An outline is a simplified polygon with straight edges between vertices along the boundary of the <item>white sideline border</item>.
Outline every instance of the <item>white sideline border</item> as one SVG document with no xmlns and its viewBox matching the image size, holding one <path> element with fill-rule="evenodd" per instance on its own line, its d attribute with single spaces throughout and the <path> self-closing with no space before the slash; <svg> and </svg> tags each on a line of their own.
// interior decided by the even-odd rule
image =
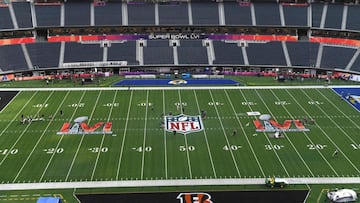
<svg viewBox="0 0 360 203">
<path fill-rule="evenodd" d="M 0 190 L 6 191 L 11 190 L 27 190 L 50 189 L 62 189 L 85 188 L 108 188 L 131 187 L 158 187 L 181 186 L 202 186 L 215 185 L 219 186 L 226 185 L 260 185 L 265 184 L 265 178 L 230 178 L 228 179 L 204 179 L 160 180 L 141 180 L 119 181 L 100 181 L 66 182 L 56 182 L 34 183 L 18 183 L 0 184 Z M 313 184 L 359 184 L 360 181 L 360 177 L 321 177 L 323 178 L 285 178 L 290 185 L 300 184 L 304 185 Z"/>
<path fill-rule="evenodd" d="M 64 182 L 23 183 L 4 183 L 0 184 L 0 191 L 19 190 L 55 189 L 91 188 L 100 188 L 133 187 L 156 187 L 163 186 L 161 187 L 178 186 L 197 186 L 216 185 L 220 186 L 225 185 L 260 185 L 265 184 L 265 178 L 227 178 L 225 179 L 189 179 L 149 180 L 132 180 L 110 181 L 86 181 Z M 0 88 L 0 91 L 81 91 L 110 90 L 123 90 L 127 91 L 132 90 L 196 90 L 217 89 L 221 90 L 240 89 L 316 89 L 349 88 L 360 87 L 359 85 L 337 86 L 312 85 L 310 86 L 195 86 L 147 87 L 92 87 L 46 88 Z M 290 185 L 295 184 L 360 184 L 360 177 L 318 177 L 308 178 L 304 177 L 302 178 L 285 178 L 289 183 Z"/>
<path fill-rule="evenodd" d="M 327 86 L 321 85 L 306 85 L 304 86 L 165 86 L 153 87 L 133 86 L 111 87 L 70 87 L 36 88 L 0 88 L 0 91 L 82 91 L 86 90 L 90 91 L 101 90 L 198 90 L 215 89 L 213 90 L 220 89 L 220 90 L 227 89 L 283 89 L 317 89 L 322 88 L 320 89 L 333 88 L 352 88 L 356 87 L 360 88 L 360 85 L 351 85 L 343 86 L 331 85 Z"/>
</svg>

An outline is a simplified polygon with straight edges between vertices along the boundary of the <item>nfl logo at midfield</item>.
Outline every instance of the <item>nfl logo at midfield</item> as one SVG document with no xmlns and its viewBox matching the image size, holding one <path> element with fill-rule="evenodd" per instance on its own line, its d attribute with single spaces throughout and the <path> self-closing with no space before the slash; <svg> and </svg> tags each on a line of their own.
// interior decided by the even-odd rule
<svg viewBox="0 0 360 203">
<path fill-rule="evenodd" d="M 203 130 L 203 126 L 202 121 L 200 115 L 195 116 L 191 116 L 182 114 L 174 116 L 172 116 L 168 115 L 164 117 L 165 129 L 166 131 L 173 132 L 175 131 L 181 133 L 185 134 L 194 132 L 198 132 Z"/>
</svg>

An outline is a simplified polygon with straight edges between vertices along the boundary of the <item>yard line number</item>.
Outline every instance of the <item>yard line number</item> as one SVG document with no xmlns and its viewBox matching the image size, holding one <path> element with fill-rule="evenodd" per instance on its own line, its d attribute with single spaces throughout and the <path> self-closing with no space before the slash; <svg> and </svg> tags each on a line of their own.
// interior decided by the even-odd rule
<svg viewBox="0 0 360 203">
<path fill-rule="evenodd" d="M 275 145 L 267 144 L 263 146 L 266 148 L 264 149 L 269 150 L 280 150 L 285 147 L 282 145 Z"/>
<path fill-rule="evenodd" d="M 232 150 L 230 151 L 236 151 L 241 148 L 243 147 L 239 145 L 229 145 L 231 146 L 225 145 L 222 149 L 226 151 Z"/>
<path fill-rule="evenodd" d="M 143 147 L 142 146 L 138 147 L 134 147 L 131 149 L 137 152 L 151 152 L 152 151 L 152 147 L 151 146 L 147 146 Z"/>
<path fill-rule="evenodd" d="M 257 103 L 255 102 L 249 101 L 240 102 L 242 103 L 240 104 L 248 106 L 251 105 L 249 106 L 253 105 L 257 105 Z"/>
<path fill-rule="evenodd" d="M 179 145 L 179 151 L 183 151 L 181 152 L 186 151 L 195 151 L 195 146 L 193 146 L 191 145 L 186 147 L 186 146 L 181 145 L 180 147 Z"/>
<path fill-rule="evenodd" d="M 327 145 L 319 144 L 308 144 L 307 146 L 309 150 L 321 150 L 327 147 Z"/>
<path fill-rule="evenodd" d="M 75 103 L 67 105 L 68 107 L 75 108 L 81 108 L 85 106 L 85 103 Z"/>
<path fill-rule="evenodd" d="M 214 102 L 211 101 L 207 103 L 209 104 L 207 105 L 212 106 L 220 106 L 224 105 L 224 103 L 216 101 Z"/>
<path fill-rule="evenodd" d="M 360 149 L 360 144 L 351 144 L 351 146 L 352 146 L 354 150 L 356 150 Z"/>
<path fill-rule="evenodd" d="M 10 155 L 14 155 L 18 153 L 18 149 L 14 148 L 16 149 L 1 149 L 0 151 L 0 155 L 5 155 L 9 154 Z"/>
<path fill-rule="evenodd" d="M 92 147 L 88 149 L 90 152 L 95 153 L 100 153 L 98 152 L 104 153 L 108 152 L 109 148 L 108 150 L 108 147 Z"/>
<path fill-rule="evenodd" d="M 286 101 L 275 101 L 275 103 L 274 101 L 275 105 L 286 105 L 291 104 Z"/>
<path fill-rule="evenodd" d="M 59 154 L 60 154 L 64 152 L 64 149 L 62 148 L 56 148 L 58 149 L 54 148 L 50 148 L 46 149 L 43 149 L 43 151 L 47 154 L 56 154 L 54 153 Z"/>
<path fill-rule="evenodd" d="M 315 100 L 311 100 L 307 102 L 309 103 L 307 104 L 312 105 L 321 105 L 325 103 L 323 102 L 322 102 Z"/>
<path fill-rule="evenodd" d="M 40 104 L 42 103 L 38 104 L 34 104 L 33 107 L 36 108 L 47 108 L 48 106 L 47 102 L 46 104 Z"/>
</svg>

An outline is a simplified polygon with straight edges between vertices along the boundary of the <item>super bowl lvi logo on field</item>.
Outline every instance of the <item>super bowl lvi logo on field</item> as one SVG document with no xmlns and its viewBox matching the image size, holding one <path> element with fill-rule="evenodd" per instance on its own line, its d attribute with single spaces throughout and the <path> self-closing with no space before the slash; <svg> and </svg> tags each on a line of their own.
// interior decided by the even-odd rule
<svg viewBox="0 0 360 203">
<path fill-rule="evenodd" d="M 177 132 L 185 134 L 194 132 L 198 132 L 203 130 L 203 126 L 202 121 L 200 115 L 195 116 L 191 116 L 182 114 L 174 116 L 168 115 L 164 117 L 165 129 L 166 131 L 173 132 Z"/>
<path fill-rule="evenodd" d="M 63 124 L 63 125 L 59 132 L 57 132 L 58 135 L 77 134 L 112 134 L 112 122 L 98 122 L 93 125 L 94 126 L 90 126 L 84 121 L 88 121 L 88 117 L 86 116 L 82 116 L 75 119 L 74 118 L 74 123 L 67 122 Z"/>
</svg>

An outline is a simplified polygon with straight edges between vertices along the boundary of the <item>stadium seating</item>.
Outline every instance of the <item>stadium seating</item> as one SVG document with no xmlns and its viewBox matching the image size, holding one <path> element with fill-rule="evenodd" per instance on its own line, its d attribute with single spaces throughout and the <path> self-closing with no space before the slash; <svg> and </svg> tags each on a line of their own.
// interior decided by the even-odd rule
<svg viewBox="0 0 360 203">
<path fill-rule="evenodd" d="M 27 70 L 29 69 L 26 62 L 21 45 L 12 45 L 8 46 L 2 46 L 0 50 L 0 67 L 2 71 L 14 71 Z"/>
<path fill-rule="evenodd" d="M 214 64 L 244 64 L 243 56 L 242 52 L 241 47 L 239 47 L 237 43 L 226 43 L 222 41 L 214 41 L 213 44 L 214 45 L 215 57 Z"/>
<path fill-rule="evenodd" d="M 35 5 L 35 9 L 37 22 L 37 26 L 41 27 L 44 26 L 60 26 L 61 18 L 60 20 L 61 12 L 61 6 L 59 5 L 43 5 L 39 4 L 41 5 Z"/>
<path fill-rule="evenodd" d="M 75 2 L 73 3 L 66 3 L 65 6 L 65 26 L 90 26 L 90 3 L 85 3 Z"/>
<path fill-rule="evenodd" d="M 337 47 L 325 46 L 324 45 L 321 61 L 321 65 L 319 66 L 323 68 L 336 69 L 334 68 L 342 69 L 346 67 L 353 56 L 356 50 L 352 48 Z"/>
<path fill-rule="evenodd" d="M 289 55 L 290 58 L 293 66 L 294 66 L 315 67 L 317 56 L 319 45 L 318 43 L 302 42 L 286 42 Z"/>
<path fill-rule="evenodd" d="M 159 64 L 174 64 L 174 60 L 173 49 L 174 48 L 169 46 L 169 41 L 165 40 L 154 40 L 150 41 L 147 41 L 147 46 L 145 46 L 143 51 L 144 57 L 144 64 L 150 65 Z"/>
<path fill-rule="evenodd" d="M 255 12 L 256 20 L 256 25 L 281 25 L 280 17 L 279 6 L 278 4 L 268 3 L 254 3 Z"/>
<path fill-rule="evenodd" d="M 251 15 L 251 11 L 250 6 L 243 6 L 236 2 L 224 2 L 224 6 L 225 24 L 228 25 L 252 25 Z"/>
<path fill-rule="evenodd" d="M 139 63 L 136 59 L 136 42 L 134 41 L 126 41 L 128 42 L 118 43 L 112 43 L 110 48 L 109 46 L 108 50 L 107 61 L 127 61 L 128 65 L 138 65 Z"/>
<path fill-rule="evenodd" d="M 360 30 L 360 21 L 358 20 L 359 16 L 360 9 L 359 6 L 348 6 L 348 11 L 347 22 L 346 29 L 351 30 Z"/>
<path fill-rule="evenodd" d="M 64 63 L 79 62 L 89 62 L 96 61 L 94 62 L 103 61 L 103 48 L 101 48 L 99 44 L 84 44 L 73 42 L 67 42 L 65 44 Z"/>
<path fill-rule="evenodd" d="M 194 40 L 188 41 L 184 40 L 180 42 L 180 45 L 177 50 L 178 50 L 178 56 L 179 64 L 208 64 L 208 57 L 206 47 L 202 46 L 202 41 L 200 40 Z"/>
<path fill-rule="evenodd" d="M 188 2 L 146 3 L 130 2 L 126 3 L 116 2 L 107 2 L 103 5 L 99 6 L 86 2 L 78 2 L 38 4 L 32 6 L 30 2 L 15 2 L 7 6 L 0 7 L 0 29 L 17 29 L 48 26 L 72 26 L 131 25 L 220 25 L 251 25 L 255 23 L 259 26 L 308 26 L 308 17 L 312 17 L 310 23 L 315 27 L 338 29 L 360 30 L 360 23 L 359 18 L 360 6 L 339 4 L 312 3 L 308 7 L 305 3 L 299 5 L 264 3 L 241 4 L 237 2 L 202 2 L 194 1 Z M 66 42 L 64 52 L 61 53 L 61 43 L 53 43 L 39 42 L 31 44 L 0 46 L 0 69 L 17 71 L 27 70 L 30 65 L 46 68 L 56 67 L 61 63 L 100 61 L 126 61 L 130 65 L 178 64 L 215 65 L 267 65 L 313 67 L 317 66 L 328 69 L 338 68 L 359 71 L 360 67 L 360 60 L 354 48 L 348 47 L 336 47 L 323 44 L 319 57 L 319 42 L 315 43 L 304 41 L 280 43 L 282 42 L 250 43 L 245 47 L 240 47 L 238 43 L 213 40 L 210 47 L 205 45 L 202 40 L 179 40 L 175 47 L 167 40 L 148 40 L 140 50 L 135 41 L 114 42 L 105 49 L 98 44 L 83 44 L 72 42 Z M 15 15 L 11 15 L 12 8 Z M 313 13 L 308 15 L 309 10 Z"/>
<path fill-rule="evenodd" d="M 30 7 L 30 3 L 28 2 L 14 2 L 12 3 L 16 18 L 17 22 L 19 28 L 31 28 L 33 27 L 32 23 L 32 19 Z"/>
<path fill-rule="evenodd" d="M 14 28 L 11 18 L 10 13 L 8 7 L 0 7 L 0 29 L 12 29 Z"/>
<path fill-rule="evenodd" d="M 193 2 L 195 3 L 191 3 L 192 16 L 194 25 L 217 25 L 219 24 L 219 20 L 218 5 L 213 3 L 209 3 Z"/>
<path fill-rule="evenodd" d="M 325 23 L 325 28 L 341 29 L 342 19 L 343 14 L 343 10 L 344 6 L 342 5 L 333 4 L 329 4 L 328 6 L 327 4 L 327 13 Z"/>
<path fill-rule="evenodd" d="M 178 3 L 180 4 L 174 3 L 170 3 L 168 4 L 159 4 L 159 24 L 162 25 L 184 25 L 189 24 L 188 4 L 186 3 Z"/>
<path fill-rule="evenodd" d="M 283 6 L 282 6 L 284 13 L 284 18 L 286 27 L 287 26 L 307 26 L 307 11 L 308 7 L 306 6 L 293 6 L 285 5 Z"/>
<path fill-rule="evenodd" d="M 252 65 L 276 65 L 287 66 L 284 53 L 281 43 L 282 42 L 269 42 L 267 43 L 251 43 L 247 48 L 247 54 L 249 62 Z"/>
<path fill-rule="evenodd" d="M 95 22 L 94 22 L 96 26 L 101 25 L 122 25 L 122 4 L 118 2 L 109 2 L 102 6 L 95 6 L 94 9 L 94 16 Z"/>
<path fill-rule="evenodd" d="M 154 25 L 155 23 L 155 5 L 150 3 L 130 3 L 127 5 L 128 13 L 128 24 L 131 25 Z M 138 14 L 141 13 L 141 15 Z"/>
<path fill-rule="evenodd" d="M 48 43 L 44 42 L 46 43 L 36 43 L 28 44 L 26 45 L 30 58 L 32 62 L 33 66 L 36 66 L 40 68 L 51 68 L 58 67 L 59 63 L 60 49 L 60 43 Z"/>
</svg>

